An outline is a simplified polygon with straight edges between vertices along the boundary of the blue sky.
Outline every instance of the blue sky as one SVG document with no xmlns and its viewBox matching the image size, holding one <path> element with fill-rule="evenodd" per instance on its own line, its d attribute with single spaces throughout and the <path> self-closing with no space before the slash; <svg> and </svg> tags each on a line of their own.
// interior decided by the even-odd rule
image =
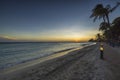
<svg viewBox="0 0 120 80">
<path fill-rule="evenodd" d="M 89 16 L 90 16 L 92 12 L 91 11 L 95 6 L 96 4 L 101 3 L 105 5 L 109 4 L 112 6 L 116 5 L 116 2 L 120 0 L 1 0 L 0 3 L 0 11 L 1 9 L 0 18 L 0 41 L 7 41 L 11 40 L 22 41 L 76 41 L 85 40 L 93 37 L 98 31 L 99 23 L 102 21 L 98 20 L 94 23 L 93 24 L 93 19 L 90 19 Z M 115 18 L 119 16 L 120 16 L 120 5 L 114 12 L 110 14 L 110 19 L 111 21 Z"/>
</svg>

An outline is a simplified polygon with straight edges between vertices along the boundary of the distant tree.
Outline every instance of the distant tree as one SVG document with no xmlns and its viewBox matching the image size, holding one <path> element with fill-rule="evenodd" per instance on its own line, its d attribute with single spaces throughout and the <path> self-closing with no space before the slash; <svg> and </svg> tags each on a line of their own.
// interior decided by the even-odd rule
<svg viewBox="0 0 120 80">
<path fill-rule="evenodd" d="M 101 36 L 98 32 L 98 34 L 96 34 L 96 39 L 99 43 L 101 40 Z"/>
<path fill-rule="evenodd" d="M 90 42 L 94 42 L 95 40 L 93 38 L 88 41 Z"/>
</svg>

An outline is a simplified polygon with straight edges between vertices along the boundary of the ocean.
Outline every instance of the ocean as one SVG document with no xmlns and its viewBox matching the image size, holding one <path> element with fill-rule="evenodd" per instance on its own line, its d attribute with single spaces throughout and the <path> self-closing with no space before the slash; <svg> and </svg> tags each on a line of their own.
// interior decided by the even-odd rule
<svg viewBox="0 0 120 80">
<path fill-rule="evenodd" d="M 23 63 L 33 60 L 47 56 L 51 55 L 56 53 L 57 55 L 57 52 L 63 51 L 76 48 L 84 48 L 82 47 L 87 46 L 92 44 L 94 44 L 90 42 L 82 43 L 59 43 L 61 42 L 57 43 L 59 42 L 50 43 L 46 42 L 47 43 L 43 42 L 43 43 L 38 42 L 40 43 L 36 42 L 37 43 L 33 42 L 29 43 L 31 42 L 24 43 L 26 42 L 21 43 L 23 42 L 17 43 L 18 42 L 14 43 L 12 42 L 10 43 L 0 43 L 0 70 L 7 68 Z"/>
</svg>

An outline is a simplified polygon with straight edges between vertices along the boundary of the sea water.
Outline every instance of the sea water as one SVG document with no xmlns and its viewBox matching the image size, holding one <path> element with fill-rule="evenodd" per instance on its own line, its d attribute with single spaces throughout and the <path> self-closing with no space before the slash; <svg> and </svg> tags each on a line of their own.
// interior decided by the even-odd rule
<svg viewBox="0 0 120 80">
<path fill-rule="evenodd" d="M 33 60 L 43 57 L 51 55 L 56 53 L 57 55 L 57 52 L 63 51 L 75 48 L 81 48 L 88 45 L 93 44 L 89 42 L 85 43 L 54 43 L 56 42 L 52 43 L 47 43 L 49 42 L 45 43 L 46 42 L 42 43 L 37 43 L 39 42 L 35 43 L 33 42 L 29 43 L 31 42 L 27 43 L 16 43 L 10 42 L 12 43 L 0 43 L 0 70 L 10 67 L 14 66 L 15 65 L 27 62 Z"/>
</svg>

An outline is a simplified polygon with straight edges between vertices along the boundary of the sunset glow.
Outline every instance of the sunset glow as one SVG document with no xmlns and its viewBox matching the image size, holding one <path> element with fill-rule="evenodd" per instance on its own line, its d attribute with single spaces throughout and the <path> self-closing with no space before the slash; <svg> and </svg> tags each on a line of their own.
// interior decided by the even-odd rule
<svg viewBox="0 0 120 80">
<path fill-rule="evenodd" d="M 4 1 L 0 2 L 0 5 L 3 6 L 1 10 L 2 14 L 0 14 L 0 42 L 19 41 L 17 42 L 30 41 L 71 41 L 75 42 L 86 41 L 90 39 L 90 38 L 94 38 L 95 34 L 99 32 L 98 29 L 99 26 L 98 25 L 101 20 L 93 24 L 93 21 L 89 18 L 91 13 L 91 9 L 98 3 L 104 3 L 108 2 L 103 0 L 83 1 L 80 0 L 72 2 L 72 0 L 67 2 L 68 1 L 56 0 L 58 1 L 49 2 L 51 1 L 38 0 L 32 1 L 22 0 L 22 2 L 16 1 L 9 1 L 9 0 L 6 2 Z M 119 10 L 115 10 L 117 11 L 110 16 L 112 16 L 117 17 L 120 13 L 120 11 Z M 115 1 L 111 1 L 110 4 L 113 5 L 117 2 Z M 110 20 L 112 20 L 112 17 L 110 17 Z M 72 7 L 71 5 L 72 3 Z"/>
</svg>

